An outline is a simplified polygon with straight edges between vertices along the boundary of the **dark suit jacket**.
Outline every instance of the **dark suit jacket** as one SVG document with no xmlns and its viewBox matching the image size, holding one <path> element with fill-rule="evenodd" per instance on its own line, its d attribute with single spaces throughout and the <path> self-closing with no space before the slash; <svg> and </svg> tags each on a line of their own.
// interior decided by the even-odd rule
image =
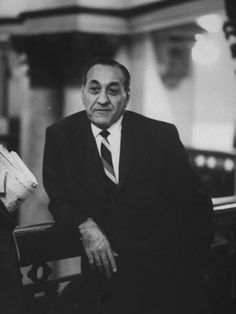
<svg viewBox="0 0 236 314">
<path fill-rule="evenodd" d="M 140 254 L 148 256 L 162 256 L 160 267 L 164 267 L 166 260 L 173 261 L 178 272 L 196 274 L 205 261 L 210 244 L 213 240 L 212 213 L 212 205 L 210 199 L 203 192 L 198 179 L 190 167 L 186 153 L 174 125 L 150 119 L 135 113 L 128 111 L 124 115 L 122 125 L 120 160 L 119 169 L 120 175 L 118 188 L 112 194 L 107 186 L 107 182 L 94 138 L 85 112 L 77 113 L 61 120 L 46 130 L 46 138 L 43 175 L 45 188 L 50 198 L 49 208 L 54 217 L 57 224 L 64 228 L 78 228 L 79 224 L 89 217 L 93 218 L 107 235 L 113 248 L 120 254 Z"/>
<path fill-rule="evenodd" d="M 9 213 L 2 202 L 0 200 L 0 313 L 9 314 L 17 314 L 21 313 L 22 308 L 21 295 L 21 288 L 20 275 L 18 261 L 14 239 L 12 234 L 15 227 L 15 222 L 14 215 Z"/>
</svg>

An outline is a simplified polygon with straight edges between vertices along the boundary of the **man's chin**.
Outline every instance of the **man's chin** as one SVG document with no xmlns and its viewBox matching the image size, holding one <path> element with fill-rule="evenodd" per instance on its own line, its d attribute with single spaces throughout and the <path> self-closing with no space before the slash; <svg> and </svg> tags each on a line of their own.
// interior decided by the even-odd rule
<svg viewBox="0 0 236 314">
<path fill-rule="evenodd" d="M 105 119 L 101 117 L 100 118 L 92 119 L 91 118 L 91 122 L 97 126 L 98 127 L 102 129 L 110 127 L 111 123 L 110 119 Z"/>
</svg>

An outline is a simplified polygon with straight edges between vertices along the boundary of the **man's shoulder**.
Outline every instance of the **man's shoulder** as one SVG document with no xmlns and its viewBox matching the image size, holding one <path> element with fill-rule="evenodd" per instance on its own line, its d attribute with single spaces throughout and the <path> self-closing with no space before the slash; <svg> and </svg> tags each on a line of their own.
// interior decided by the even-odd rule
<svg viewBox="0 0 236 314">
<path fill-rule="evenodd" d="M 87 120 L 87 116 L 85 111 L 80 111 L 82 112 L 77 112 L 61 119 L 47 127 L 47 130 L 52 131 L 56 131 L 70 129 L 72 128 L 72 130 L 74 126 L 78 126 L 83 124 Z"/>
<path fill-rule="evenodd" d="M 159 128 L 168 130 L 171 129 L 176 129 L 175 125 L 171 123 L 163 121 L 150 118 L 138 113 L 131 111 L 126 111 L 126 114 L 125 114 L 128 121 L 128 123 L 132 123 L 142 125 L 143 127 L 152 128 Z"/>
</svg>

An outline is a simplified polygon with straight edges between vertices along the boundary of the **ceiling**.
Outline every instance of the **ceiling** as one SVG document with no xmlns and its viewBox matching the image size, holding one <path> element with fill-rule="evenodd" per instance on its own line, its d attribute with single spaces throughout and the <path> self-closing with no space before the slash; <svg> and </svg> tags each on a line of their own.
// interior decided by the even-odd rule
<svg viewBox="0 0 236 314">
<path fill-rule="evenodd" d="M 39 0 L 35 1 L 29 0 L 0 0 L 0 34 L 35 34 L 76 31 L 101 33 L 122 34 L 151 31 L 152 30 L 161 29 L 175 25 L 192 22 L 197 16 L 224 9 L 224 0 Z"/>
<path fill-rule="evenodd" d="M 35 1 L 29 0 L 0 0 L 0 17 L 13 17 L 23 12 L 26 12 L 38 10 L 52 9 L 54 8 L 74 6 L 91 8 L 98 9 L 107 9 L 118 10 L 136 8 L 141 6 L 159 3 L 169 2 L 169 0 L 63 0 L 39 0 Z"/>
</svg>

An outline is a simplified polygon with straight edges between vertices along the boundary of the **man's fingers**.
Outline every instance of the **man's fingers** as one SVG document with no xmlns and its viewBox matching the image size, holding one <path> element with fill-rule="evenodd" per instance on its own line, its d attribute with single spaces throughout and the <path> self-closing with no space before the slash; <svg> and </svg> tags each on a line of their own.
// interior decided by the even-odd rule
<svg viewBox="0 0 236 314">
<path fill-rule="evenodd" d="M 111 276 L 111 272 L 110 265 L 106 252 L 104 252 L 101 254 L 101 258 L 103 267 L 103 272 L 104 272 L 106 276 L 110 278 Z"/>
<path fill-rule="evenodd" d="M 118 257 L 119 255 L 114 251 L 113 250 L 113 255 L 114 257 Z"/>
<path fill-rule="evenodd" d="M 100 247 L 94 254 L 95 260 L 96 265 L 100 272 L 104 273 L 107 277 L 111 277 L 111 273 L 110 264 L 107 255 L 106 250 L 107 252 L 107 248 L 103 247 L 104 248 Z"/>
<path fill-rule="evenodd" d="M 111 267 L 113 273 L 116 272 L 117 272 L 117 267 L 113 252 L 110 250 L 108 250 L 107 253 L 108 259 L 110 264 L 109 267 Z"/>
<path fill-rule="evenodd" d="M 94 258 L 96 267 L 100 270 L 99 271 L 103 272 L 103 268 L 101 256 L 100 256 L 99 252 L 94 252 Z"/>
<path fill-rule="evenodd" d="M 105 236 L 103 235 L 100 239 L 98 238 L 92 241 L 83 241 L 84 246 L 88 259 L 89 263 L 94 270 L 95 265 L 96 266 L 100 272 L 104 273 L 107 277 L 111 277 L 111 274 L 117 271 L 117 268 L 115 260 L 115 256 L 117 257 L 116 253 L 112 251 L 109 243 Z"/>
<path fill-rule="evenodd" d="M 94 269 L 95 265 L 94 266 L 95 262 L 93 254 L 91 254 L 89 250 L 85 250 L 86 252 L 86 256 L 87 254 L 88 261 L 92 269 Z"/>
</svg>

